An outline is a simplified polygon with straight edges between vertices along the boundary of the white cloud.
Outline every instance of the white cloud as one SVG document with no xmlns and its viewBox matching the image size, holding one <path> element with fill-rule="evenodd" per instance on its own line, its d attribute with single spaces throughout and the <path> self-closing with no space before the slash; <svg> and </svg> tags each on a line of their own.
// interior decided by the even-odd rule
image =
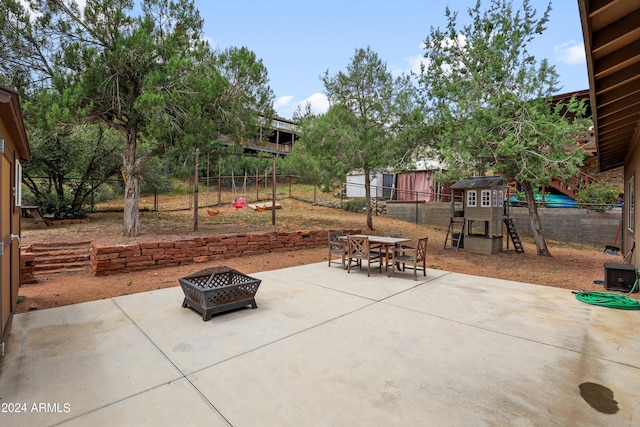
<svg viewBox="0 0 640 427">
<path fill-rule="evenodd" d="M 219 49 L 219 43 L 214 39 L 210 37 L 203 34 L 203 35 L 202 39 L 207 42 L 210 47 L 215 50 L 215 49 Z"/>
<path fill-rule="evenodd" d="M 305 99 L 297 103 L 297 105 L 303 112 L 306 108 L 307 104 L 310 105 L 311 111 L 314 114 L 324 114 L 329 108 L 329 101 L 326 95 L 319 93 L 314 93 Z"/>
<path fill-rule="evenodd" d="M 421 73 L 421 68 L 422 66 L 426 67 L 427 65 L 427 59 L 421 54 L 410 57 L 404 59 L 409 63 L 411 71 L 417 74 Z"/>
<path fill-rule="evenodd" d="M 580 64 L 585 62 L 585 52 L 584 45 L 573 40 L 567 42 L 559 45 L 554 46 L 554 51 L 556 55 L 556 59 L 561 62 L 567 64 Z"/>
<path fill-rule="evenodd" d="M 410 74 L 412 73 L 418 75 L 421 73 L 421 66 L 428 67 L 430 61 L 424 56 L 423 52 L 412 56 L 406 57 L 403 60 L 407 66 L 403 68 L 398 68 L 392 69 L 391 73 L 395 77 L 405 74 Z M 460 46 L 462 48 L 467 45 L 466 37 L 462 34 L 458 34 L 456 39 L 446 38 L 441 41 L 441 48 L 448 49 L 456 45 Z M 421 42 L 418 47 L 422 52 L 426 49 L 425 43 Z"/>
<path fill-rule="evenodd" d="M 427 65 L 427 61 L 423 54 L 416 54 L 416 55 L 404 58 L 403 60 L 407 67 L 403 68 L 396 68 L 391 70 L 392 75 L 395 77 L 400 76 L 404 74 L 408 74 L 412 73 L 416 74 L 420 74 L 421 70 L 421 64 Z"/>
<path fill-rule="evenodd" d="M 18 3 L 20 3 L 23 8 L 28 12 L 30 21 L 33 22 L 38 18 L 42 16 L 43 15 L 39 12 L 37 13 L 32 10 L 29 4 L 28 0 L 19 0 Z"/>
<path fill-rule="evenodd" d="M 279 109 L 291 105 L 291 101 L 293 100 L 293 96 L 289 95 L 285 95 L 287 96 L 282 96 L 276 99 L 275 103 L 274 104 L 274 109 Z"/>
<path fill-rule="evenodd" d="M 43 15 L 37 11 L 37 13 L 32 10 L 29 4 L 29 0 L 17 0 L 22 5 L 25 10 L 29 11 L 29 17 L 32 22 L 39 17 Z M 75 0 L 75 4 L 76 3 L 80 12 L 80 16 L 83 16 L 86 5 L 86 0 Z"/>
<path fill-rule="evenodd" d="M 289 119 L 293 118 L 295 112 L 299 109 L 304 113 L 309 103 L 311 112 L 316 115 L 325 113 L 329 107 L 329 102 L 325 94 L 319 93 L 315 93 L 300 101 L 294 101 L 294 96 L 286 95 L 278 97 L 274 103 L 274 109 L 276 110 L 276 114 L 280 117 Z"/>
<path fill-rule="evenodd" d="M 466 35 L 462 34 L 457 34 L 455 40 L 450 38 L 443 39 L 440 45 L 444 48 L 451 48 L 456 45 L 461 46 L 459 47 L 464 48 L 467 44 L 467 42 Z"/>
</svg>

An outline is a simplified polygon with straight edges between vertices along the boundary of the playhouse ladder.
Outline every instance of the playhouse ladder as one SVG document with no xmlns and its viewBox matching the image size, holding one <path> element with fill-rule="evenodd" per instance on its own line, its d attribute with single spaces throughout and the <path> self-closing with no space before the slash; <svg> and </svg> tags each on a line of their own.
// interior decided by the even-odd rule
<svg viewBox="0 0 640 427">
<path fill-rule="evenodd" d="M 454 248 L 455 246 L 457 252 L 460 248 L 463 237 L 464 228 L 465 224 L 465 218 L 458 218 L 450 217 L 450 221 L 447 233 L 444 244 L 444 249 L 447 249 L 449 247 Z M 459 232 L 456 239 L 455 237 L 456 225 L 460 225 Z M 451 244 L 452 245 L 448 246 L 449 239 L 451 239 Z"/>
<path fill-rule="evenodd" d="M 504 218 L 504 221 L 507 227 L 508 232 L 510 237 L 512 241 L 516 252 L 519 253 L 525 253 L 523 246 L 516 229 L 514 220 L 511 218 Z"/>
</svg>

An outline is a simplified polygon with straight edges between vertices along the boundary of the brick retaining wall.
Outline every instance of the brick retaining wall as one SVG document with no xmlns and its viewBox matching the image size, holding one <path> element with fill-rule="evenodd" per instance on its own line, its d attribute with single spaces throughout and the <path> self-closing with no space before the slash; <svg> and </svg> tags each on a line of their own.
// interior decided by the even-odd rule
<svg viewBox="0 0 640 427">
<path fill-rule="evenodd" d="M 30 246 L 26 245 L 21 248 L 20 261 L 20 283 L 23 284 L 35 283 L 36 281 L 34 274 L 35 268 L 35 254 L 30 251 Z"/>
<path fill-rule="evenodd" d="M 222 235 L 169 242 L 147 242 L 125 245 L 105 245 L 97 243 L 91 243 L 91 269 L 94 275 L 98 276 L 176 266 L 180 265 L 220 260 L 231 258 L 275 252 L 282 252 L 327 246 L 328 239 L 327 235 L 329 230 L 315 230 L 311 231 L 281 232 L 268 232 L 245 234 Z M 344 232 L 348 234 L 360 233 L 361 230 L 345 229 Z"/>
<path fill-rule="evenodd" d="M 270 232 L 222 235 L 173 241 L 144 242 L 125 245 L 107 245 L 92 242 L 90 249 L 91 270 L 94 275 L 99 276 L 191 264 L 266 253 L 292 251 L 327 246 L 327 234 L 329 230 L 312 230 L 314 231 Z M 31 251 L 31 245 L 23 245 L 21 252 L 21 284 L 36 283 L 35 271 L 37 262 L 36 254 Z M 345 234 L 359 234 L 361 229 L 342 229 Z"/>
</svg>

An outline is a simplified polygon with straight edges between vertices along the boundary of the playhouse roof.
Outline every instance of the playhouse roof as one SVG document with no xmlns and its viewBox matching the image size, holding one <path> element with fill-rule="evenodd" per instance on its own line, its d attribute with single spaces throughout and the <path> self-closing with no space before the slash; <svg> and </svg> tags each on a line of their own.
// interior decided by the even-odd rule
<svg viewBox="0 0 640 427">
<path fill-rule="evenodd" d="M 488 177 L 475 177 L 465 178 L 457 182 L 450 187 L 453 189 L 460 190 L 464 189 L 485 188 L 494 186 L 502 184 L 502 176 L 490 176 Z"/>
</svg>

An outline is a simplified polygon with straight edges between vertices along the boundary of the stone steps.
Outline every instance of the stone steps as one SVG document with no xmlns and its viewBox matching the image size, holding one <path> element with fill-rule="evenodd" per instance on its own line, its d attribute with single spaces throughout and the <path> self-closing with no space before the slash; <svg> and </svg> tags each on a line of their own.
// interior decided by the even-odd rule
<svg viewBox="0 0 640 427">
<path fill-rule="evenodd" d="M 90 269 L 90 241 L 83 241 L 79 242 L 34 243 L 30 245 L 30 250 L 35 256 L 35 261 L 34 274 L 50 274 L 62 272 L 79 271 Z"/>
</svg>

